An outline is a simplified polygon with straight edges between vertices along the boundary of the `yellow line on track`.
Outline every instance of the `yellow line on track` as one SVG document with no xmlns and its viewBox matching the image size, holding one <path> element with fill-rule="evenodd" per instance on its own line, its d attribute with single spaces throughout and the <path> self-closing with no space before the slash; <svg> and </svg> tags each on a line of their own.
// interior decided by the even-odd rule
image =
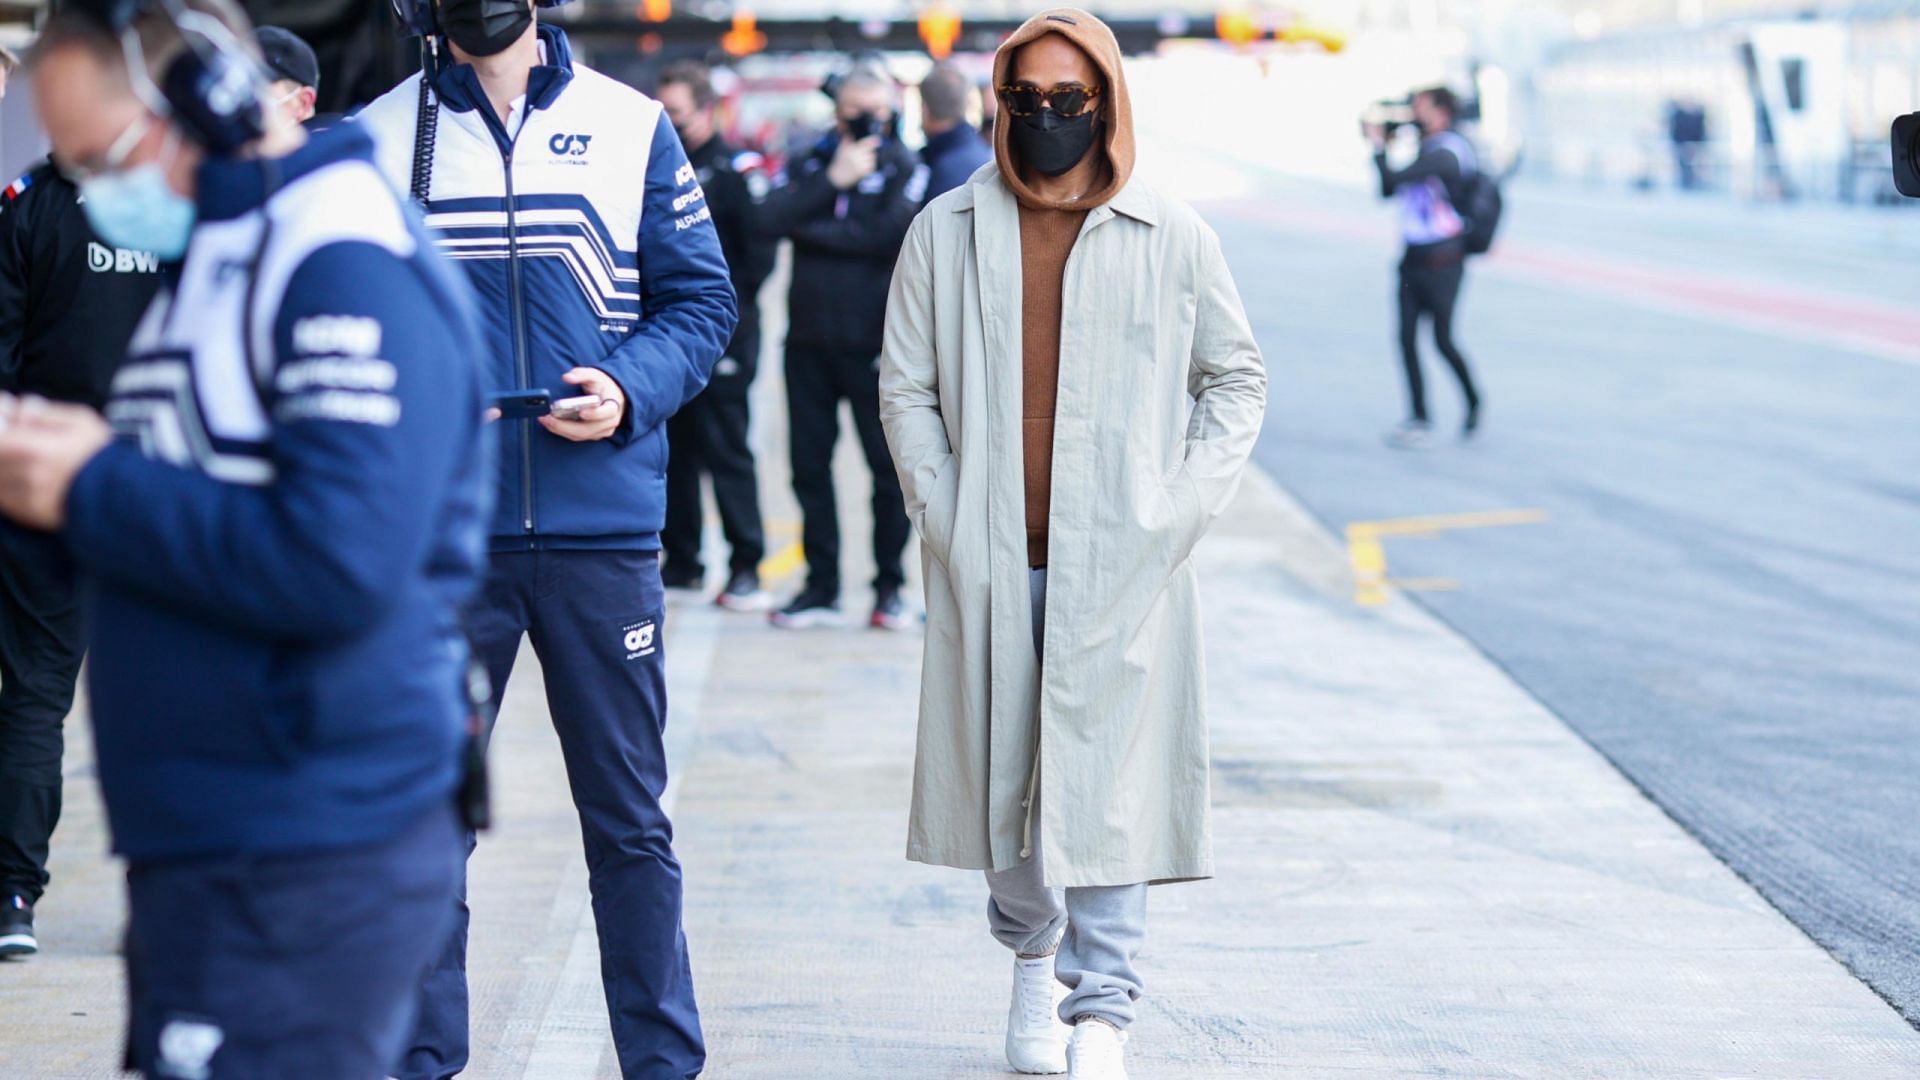
<svg viewBox="0 0 1920 1080">
<path fill-rule="evenodd" d="M 1431 515 L 1350 523 L 1345 529 L 1350 563 L 1354 578 L 1354 601 L 1362 606 L 1381 606 L 1391 600 L 1389 585 L 1415 591 L 1440 591 L 1458 589 L 1458 583 L 1450 579 L 1389 579 L 1384 538 L 1429 538 L 1450 530 L 1534 524 L 1548 520 L 1547 512 L 1537 509 L 1515 509 L 1440 515 Z"/>
<path fill-rule="evenodd" d="M 795 572 L 805 565 L 804 550 L 800 543 L 791 543 L 767 557 L 760 565 L 759 571 L 763 579 L 776 580 Z"/>
</svg>

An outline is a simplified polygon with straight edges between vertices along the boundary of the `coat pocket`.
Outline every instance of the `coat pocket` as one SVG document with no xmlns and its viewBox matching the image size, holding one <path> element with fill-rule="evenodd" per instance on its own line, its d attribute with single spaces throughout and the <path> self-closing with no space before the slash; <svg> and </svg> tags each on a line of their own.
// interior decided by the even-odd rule
<svg viewBox="0 0 1920 1080">
<path fill-rule="evenodd" d="M 958 455 L 951 455 L 939 471 L 924 506 L 921 529 L 923 542 L 931 553 L 944 565 L 950 567 L 953 535 L 957 515 L 960 466 Z"/>
<path fill-rule="evenodd" d="M 1186 561 L 1190 556 L 1206 528 L 1208 517 L 1201 502 L 1196 484 L 1183 461 L 1172 470 L 1171 475 L 1162 482 L 1159 491 L 1166 517 L 1160 530 L 1166 554 L 1165 567 L 1170 571 Z"/>
</svg>

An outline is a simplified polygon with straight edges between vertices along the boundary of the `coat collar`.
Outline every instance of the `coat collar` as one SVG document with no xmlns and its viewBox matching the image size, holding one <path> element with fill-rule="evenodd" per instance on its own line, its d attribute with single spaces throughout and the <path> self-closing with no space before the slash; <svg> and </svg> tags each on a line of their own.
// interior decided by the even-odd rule
<svg viewBox="0 0 1920 1080">
<path fill-rule="evenodd" d="M 1158 225 L 1159 215 L 1151 189 L 1137 179 L 1132 179 L 1107 202 L 1093 211 L 1089 226 L 1115 213 L 1150 226 Z M 967 183 L 959 189 L 951 207 L 953 212 L 969 212 L 981 208 L 984 203 L 1001 198 L 1016 206 L 1012 192 L 1000 179 L 997 165 L 989 162 L 974 173 Z"/>
</svg>

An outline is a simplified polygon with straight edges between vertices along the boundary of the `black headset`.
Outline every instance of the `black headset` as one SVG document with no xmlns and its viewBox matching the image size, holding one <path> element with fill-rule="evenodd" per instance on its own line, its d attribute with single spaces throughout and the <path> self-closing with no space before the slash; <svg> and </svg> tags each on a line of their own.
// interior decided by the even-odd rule
<svg viewBox="0 0 1920 1080">
<path fill-rule="evenodd" d="M 66 6 L 96 19 L 119 38 L 136 92 L 150 108 L 163 114 L 214 156 L 231 155 L 265 134 L 264 90 L 268 82 L 265 71 L 245 45 L 216 16 L 190 8 L 184 0 L 73 0 Z M 154 79 L 150 75 L 134 24 L 141 16 L 157 12 L 172 22 L 188 47 Z"/>
</svg>

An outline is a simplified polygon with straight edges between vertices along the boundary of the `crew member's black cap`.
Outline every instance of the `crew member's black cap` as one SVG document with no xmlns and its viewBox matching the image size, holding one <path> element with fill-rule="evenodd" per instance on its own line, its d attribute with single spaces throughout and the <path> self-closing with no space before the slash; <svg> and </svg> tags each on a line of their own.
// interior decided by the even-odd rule
<svg viewBox="0 0 1920 1080">
<path fill-rule="evenodd" d="M 317 88 L 319 80 L 318 62 L 311 46 L 300 37 L 282 27 L 266 26 L 256 29 L 255 37 L 266 67 L 275 80 L 284 79 L 293 81 L 304 87 Z"/>
</svg>

